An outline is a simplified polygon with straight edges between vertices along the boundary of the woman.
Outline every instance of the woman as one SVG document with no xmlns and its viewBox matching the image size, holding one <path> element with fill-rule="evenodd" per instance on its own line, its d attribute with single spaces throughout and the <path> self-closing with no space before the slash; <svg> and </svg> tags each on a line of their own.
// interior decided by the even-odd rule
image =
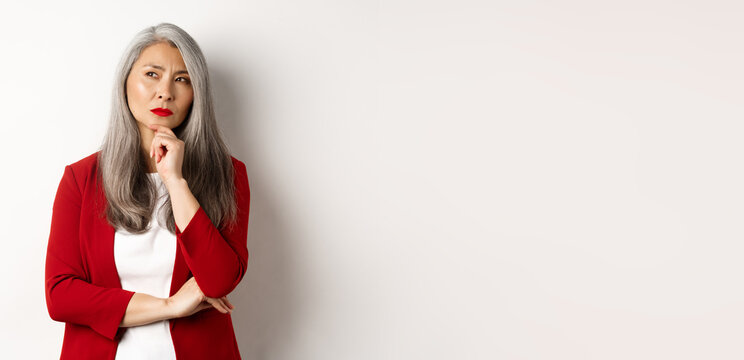
<svg viewBox="0 0 744 360">
<path fill-rule="evenodd" d="M 200 48 L 191 36 L 175 25 L 162 23 L 143 30 L 132 40 L 118 67 L 109 126 L 99 151 L 65 167 L 55 198 L 46 258 L 45 279 L 46 301 L 51 319 L 66 323 L 60 359 L 240 359 L 230 314 L 234 307 L 226 297 L 239 283 L 245 274 L 248 257 L 247 238 L 250 193 L 245 164 L 230 155 L 216 124 L 206 63 Z"/>
</svg>

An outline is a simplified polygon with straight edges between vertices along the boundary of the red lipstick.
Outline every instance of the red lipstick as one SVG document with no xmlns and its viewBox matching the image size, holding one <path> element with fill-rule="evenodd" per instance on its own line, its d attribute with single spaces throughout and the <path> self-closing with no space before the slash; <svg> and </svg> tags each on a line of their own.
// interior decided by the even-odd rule
<svg viewBox="0 0 744 360">
<path fill-rule="evenodd" d="M 173 113 L 172 111 L 166 108 L 155 108 L 150 111 L 159 116 L 163 116 L 163 117 L 172 115 Z"/>
</svg>

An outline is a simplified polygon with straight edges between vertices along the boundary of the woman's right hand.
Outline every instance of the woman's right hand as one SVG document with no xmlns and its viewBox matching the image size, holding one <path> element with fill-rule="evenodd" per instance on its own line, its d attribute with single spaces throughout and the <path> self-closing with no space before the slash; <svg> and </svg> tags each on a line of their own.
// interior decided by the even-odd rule
<svg viewBox="0 0 744 360">
<path fill-rule="evenodd" d="M 231 313 L 234 306 L 228 301 L 226 297 L 219 298 L 214 298 L 206 297 L 201 290 L 193 276 L 184 283 L 184 285 L 173 295 L 165 300 L 171 314 L 175 317 L 184 317 L 189 316 L 197 312 L 210 307 L 214 307 L 222 313 Z"/>
</svg>

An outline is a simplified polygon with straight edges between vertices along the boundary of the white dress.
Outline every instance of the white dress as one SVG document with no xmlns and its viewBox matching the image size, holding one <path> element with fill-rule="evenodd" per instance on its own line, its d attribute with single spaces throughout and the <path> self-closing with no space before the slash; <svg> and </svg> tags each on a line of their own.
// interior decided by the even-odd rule
<svg viewBox="0 0 744 360">
<path fill-rule="evenodd" d="M 157 219 L 159 207 L 166 201 L 167 190 L 160 179 L 159 173 L 147 173 L 158 185 L 159 198 L 151 219 L 151 228 L 148 232 L 141 234 L 132 234 L 123 229 L 115 231 L 114 251 L 115 263 L 123 289 L 146 294 L 162 298 L 168 298 L 170 289 L 177 245 L 176 237 L 165 228 L 160 225 Z M 169 319 L 144 325 L 131 327 L 126 330 L 118 345 L 115 360 L 176 359 L 174 347 L 170 332 Z"/>
</svg>

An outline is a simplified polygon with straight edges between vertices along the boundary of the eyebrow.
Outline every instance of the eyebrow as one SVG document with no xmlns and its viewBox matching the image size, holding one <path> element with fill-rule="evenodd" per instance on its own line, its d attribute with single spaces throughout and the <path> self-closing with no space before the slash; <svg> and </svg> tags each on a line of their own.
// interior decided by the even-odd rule
<svg viewBox="0 0 744 360">
<path fill-rule="evenodd" d="M 142 66 L 145 67 L 149 67 L 147 66 L 154 68 L 164 71 L 166 70 L 161 66 L 156 64 L 146 64 Z M 188 75 L 188 72 L 185 70 L 179 70 L 175 72 L 174 71 L 174 75 L 178 75 L 179 74 L 184 73 Z"/>
</svg>

